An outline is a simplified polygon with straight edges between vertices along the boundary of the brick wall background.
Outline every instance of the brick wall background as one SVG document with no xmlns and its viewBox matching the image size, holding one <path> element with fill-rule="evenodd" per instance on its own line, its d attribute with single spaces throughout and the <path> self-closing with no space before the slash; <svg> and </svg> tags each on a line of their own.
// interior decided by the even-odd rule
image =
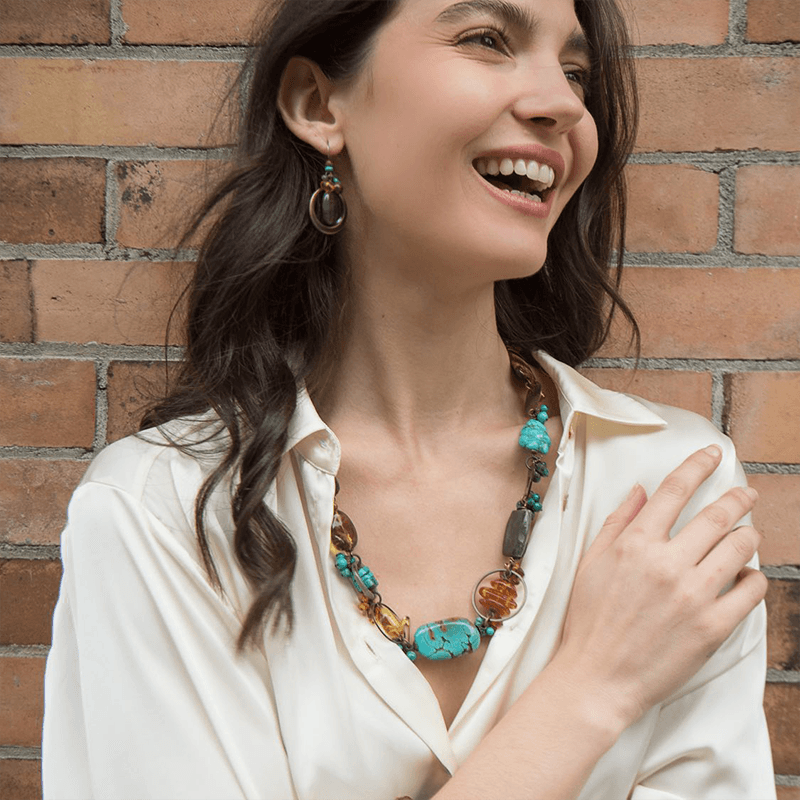
<svg viewBox="0 0 800 800">
<path fill-rule="evenodd" d="M 170 261 L 181 210 L 196 199 L 215 163 L 225 155 L 224 139 L 208 133 L 224 92 L 241 59 L 255 0 L 0 0 L 0 604 L 0 796 L 14 800 L 38 798 L 42 678 L 60 572 L 58 544 L 66 502 L 91 456 L 108 443 L 134 430 L 139 409 L 164 381 L 162 359 L 165 321 L 192 256 Z M 628 171 L 632 194 L 626 290 L 643 324 L 643 361 L 637 374 L 621 344 L 612 342 L 588 367 L 594 380 L 697 411 L 734 437 L 753 486 L 762 494 L 756 521 L 767 536 L 761 554 L 770 587 L 769 680 L 766 697 L 780 800 L 800 799 L 800 338 L 800 10 L 796 0 L 633 0 L 644 115 L 639 144 Z"/>
</svg>

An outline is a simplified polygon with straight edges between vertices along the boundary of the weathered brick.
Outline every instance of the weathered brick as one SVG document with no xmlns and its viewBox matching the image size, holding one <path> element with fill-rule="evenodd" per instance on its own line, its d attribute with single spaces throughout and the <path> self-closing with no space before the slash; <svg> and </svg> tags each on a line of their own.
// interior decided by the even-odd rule
<svg viewBox="0 0 800 800">
<path fill-rule="evenodd" d="M 91 447 L 94 434 L 95 400 L 95 371 L 93 362 L 55 359 L 31 360 L 5 358 L 0 361 L 0 446 Z"/>
<path fill-rule="evenodd" d="M 163 395 L 166 384 L 166 375 L 164 362 L 113 362 L 108 368 L 108 411 L 107 438 L 109 442 L 114 441 L 137 431 L 144 410 Z"/>
<path fill-rule="evenodd" d="M 795 745 L 800 739 L 800 683 L 768 683 L 765 688 L 765 708 L 772 746 L 774 769 L 777 774 L 800 774 L 800 749 Z"/>
<path fill-rule="evenodd" d="M 776 796 L 777 800 L 800 800 L 800 786 L 788 786 L 778 785 L 776 788 Z"/>
<path fill-rule="evenodd" d="M 800 428 L 797 411 L 800 406 L 800 372 L 756 372 L 729 375 L 731 397 L 729 424 L 730 434 L 737 446 L 739 458 L 745 461 L 800 463 Z"/>
<path fill-rule="evenodd" d="M 184 263 L 129 262 L 124 261 L 38 261 L 33 264 L 32 281 L 37 318 L 37 341 L 96 342 L 114 344 L 164 344 L 168 318 L 188 278 L 188 266 Z M 172 331 L 171 343 L 178 342 L 181 331 L 178 316 Z"/>
<path fill-rule="evenodd" d="M 709 418 L 711 411 L 711 394 L 712 380 L 710 374 L 675 370 L 640 370 L 606 369 L 595 368 L 581 370 L 584 375 L 599 385 L 613 390 L 636 395 L 654 401 L 688 409 Z"/>
<path fill-rule="evenodd" d="M 2 24 L 0 28 L 0 43 L 12 43 L 29 44 L 38 43 L 67 44 L 106 43 L 110 41 L 110 0 L 15 0 L 2 0 Z"/>
<path fill-rule="evenodd" d="M 768 667 L 781 670 L 800 670 L 800 581 L 771 579 L 766 601 L 769 616 L 767 629 L 768 637 Z"/>
<path fill-rule="evenodd" d="M 97 159 L 73 158 L 34 158 L 28 159 L 8 158 L 0 160 L 0 183 L 3 187 L 0 197 L 0 240 L 13 243 L 28 243 L 101 242 L 104 211 L 105 173 L 104 161 Z"/>
<path fill-rule="evenodd" d="M 6 746 L 38 747 L 41 742 L 43 707 L 43 682 L 45 662 L 44 657 L 26 657 L 0 656 L 0 729 L 3 733 L 2 744 Z"/>
<path fill-rule="evenodd" d="M 29 560 L 17 559 L 0 559 L 0 601 L 3 611 L 0 621 L 0 644 L 49 644 L 51 640 L 52 619 L 53 611 L 58 594 L 61 575 L 61 561 L 40 559 Z"/>
<path fill-rule="evenodd" d="M 33 321 L 31 297 L 31 287 L 28 262 L 23 261 L 0 261 L 0 340 L 7 342 L 29 342 L 33 340 Z"/>
<path fill-rule="evenodd" d="M 700 151 L 726 149 L 800 150 L 800 104 L 795 101 L 800 93 L 800 60 L 795 58 L 755 57 L 731 58 L 643 59 L 639 61 L 642 119 L 637 148 L 643 151 Z"/>
<path fill-rule="evenodd" d="M 800 358 L 800 270 L 759 268 L 738 269 L 722 268 L 681 268 L 637 267 L 628 269 L 623 280 L 623 294 L 631 305 L 642 329 L 642 355 L 649 357 L 746 358 Z M 627 333 L 618 322 L 613 329 L 613 335 L 602 351 L 602 355 L 622 355 L 627 353 Z"/>
<path fill-rule="evenodd" d="M 633 251 L 704 252 L 713 248 L 717 241 L 719 180 L 717 175 L 686 165 L 634 165 L 627 166 L 626 172 L 630 193 L 626 247 Z"/>
<path fill-rule="evenodd" d="M 683 43 L 697 45 L 722 44 L 725 40 L 728 28 L 728 0 L 630 0 L 630 2 L 622 3 L 622 7 L 628 14 L 633 42 L 638 45 L 651 44 L 674 44 Z"/>
<path fill-rule="evenodd" d="M 800 41 L 800 15 L 796 0 L 748 0 L 747 7 L 748 18 L 747 29 L 747 37 L 750 41 L 761 42 L 769 42 Z"/>
<path fill-rule="evenodd" d="M 19 544 L 59 544 L 60 532 L 65 522 L 65 512 L 70 497 L 87 467 L 87 461 L 27 459 L 2 459 L 0 463 L 0 542 Z"/>
<path fill-rule="evenodd" d="M 116 187 L 120 212 L 116 238 L 120 245 L 139 248 L 169 248 L 177 246 L 191 216 L 203 200 L 218 174 L 219 161 L 151 161 L 147 162 L 121 162 L 116 169 Z M 196 244 L 209 226 L 205 224 L 189 244 Z"/>
<path fill-rule="evenodd" d="M 753 474 L 748 476 L 748 483 L 759 492 L 759 500 L 753 512 L 754 524 L 765 536 L 759 549 L 759 556 L 763 565 L 800 565 L 800 475 L 768 474 Z"/>
<path fill-rule="evenodd" d="M 157 0 L 123 0 L 122 13 L 127 29 L 124 38 L 126 42 L 136 43 L 215 44 L 246 43 L 249 39 L 252 22 L 264 5 L 263 0 L 172 0 L 168 3 Z"/>
<path fill-rule="evenodd" d="M 42 800 L 41 763 L 40 759 L 6 759 L 0 762 L 0 796 L 9 800 Z"/>
<path fill-rule="evenodd" d="M 26 143 L 104 145 L 212 146 L 224 143 L 230 117 L 231 103 L 226 104 L 215 126 L 216 134 L 209 131 L 238 67 L 233 63 L 213 62 L 122 60 L 22 59 L 0 58 L 0 84 L 4 87 L 3 114 L 0 120 L 0 141 L 10 144 Z"/>
<path fill-rule="evenodd" d="M 776 255 L 800 255 L 800 166 L 774 165 L 750 165 L 738 169 L 736 184 L 735 225 L 734 247 L 738 252 Z"/>
</svg>

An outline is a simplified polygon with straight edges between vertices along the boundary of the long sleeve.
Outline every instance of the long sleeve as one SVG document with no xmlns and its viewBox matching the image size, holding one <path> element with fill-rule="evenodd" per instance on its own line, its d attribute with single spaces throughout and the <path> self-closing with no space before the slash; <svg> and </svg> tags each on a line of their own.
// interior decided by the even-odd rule
<svg viewBox="0 0 800 800">
<path fill-rule="evenodd" d="M 234 645 L 241 622 L 236 612 L 211 586 L 184 534 L 171 528 L 133 497 L 117 487 L 89 482 L 78 488 L 69 510 L 69 522 L 62 539 L 64 575 L 54 620 L 54 638 L 46 674 L 43 764 L 44 798 L 121 799 L 292 798 L 294 794 L 269 686 L 269 677 L 263 653 L 254 651 L 237 657 Z"/>
</svg>

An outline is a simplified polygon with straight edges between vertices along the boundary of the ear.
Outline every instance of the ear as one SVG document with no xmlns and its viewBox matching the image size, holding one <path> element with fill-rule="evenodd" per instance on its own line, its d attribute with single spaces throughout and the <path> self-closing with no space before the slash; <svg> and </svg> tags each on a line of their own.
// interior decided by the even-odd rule
<svg viewBox="0 0 800 800">
<path fill-rule="evenodd" d="M 330 99 L 333 89 L 333 83 L 314 62 L 304 57 L 295 56 L 291 58 L 282 75 L 278 98 L 278 107 L 285 123 L 295 136 L 309 144 L 325 155 L 328 145 L 332 155 L 339 153 L 344 146 L 340 122 L 331 108 Z"/>
</svg>

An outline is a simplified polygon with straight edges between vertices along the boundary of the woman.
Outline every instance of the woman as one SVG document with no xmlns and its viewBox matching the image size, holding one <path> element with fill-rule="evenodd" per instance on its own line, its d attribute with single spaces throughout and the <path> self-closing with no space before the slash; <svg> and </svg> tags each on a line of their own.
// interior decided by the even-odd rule
<svg viewBox="0 0 800 800">
<path fill-rule="evenodd" d="M 727 439 L 694 415 L 599 389 L 571 370 L 602 344 L 614 305 L 629 315 L 606 268 L 613 250 L 621 260 L 624 201 L 620 174 L 633 140 L 635 112 L 622 21 L 612 0 L 400 0 L 396 2 L 289 0 L 275 13 L 256 53 L 235 171 L 206 208 L 218 216 L 201 252 L 190 298 L 187 357 L 178 387 L 147 419 L 143 434 L 113 444 L 95 461 L 72 501 L 63 549 L 65 571 L 47 676 L 44 767 L 46 797 L 159 798 L 637 798 L 772 798 L 774 794 L 761 702 L 764 665 L 764 577 L 751 566 L 760 536 L 744 520 L 755 502 Z"/>
</svg>

